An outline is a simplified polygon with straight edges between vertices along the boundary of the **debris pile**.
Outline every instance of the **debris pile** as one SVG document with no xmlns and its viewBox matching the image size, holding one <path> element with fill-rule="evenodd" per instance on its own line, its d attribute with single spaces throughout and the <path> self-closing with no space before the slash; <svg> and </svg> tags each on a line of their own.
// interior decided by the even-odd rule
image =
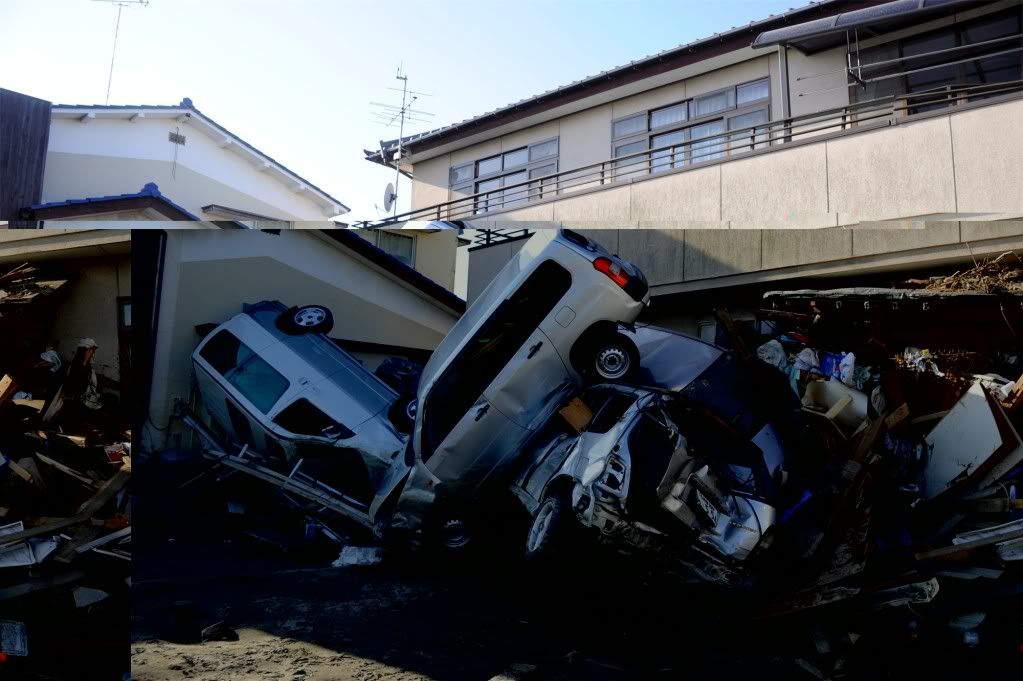
<svg viewBox="0 0 1023 681">
<path fill-rule="evenodd" d="M 780 566 L 765 578 L 781 596 L 764 603 L 764 616 L 790 615 L 848 623 L 842 640 L 871 639 L 867 646 L 926 641 L 966 652 L 982 646 L 995 660 L 1018 657 L 1023 639 L 1018 607 L 1023 576 L 1023 357 L 1020 353 L 1021 261 L 1011 252 L 973 270 L 927 283 L 925 294 L 905 289 L 853 289 L 767 293 L 757 317 L 768 333 L 758 338 L 758 358 L 783 372 L 803 405 L 804 437 L 798 460 L 789 462 L 792 504 L 783 512 L 774 564 Z M 827 644 L 827 653 L 805 661 L 820 678 L 841 678 L 847 659 Z M 990 323 L 989 334 L 977 328 L 965 336 L 955 329 L 963 320 L 943 315 L 950 305 L 968 307 L 973 318 Z M 890 641 L 877 641 L 881 629 Z"/>
<path fill-rule="evenodd" d="M 43 279 L 33 268 L 22 266 L 0 277 L 0 326 L 7 341 L 0 365 L 0 626 L 0 675 L 7 666 L 14 672 L 31 668 L 35 672 L 60 663 L 61 655 L 104 660 L 103 647 L 117 649 L 118 664 L 124 657 L 119 648 L 127 640 L 118 633 L 126 629 L 127 603 L 131 529 L 127 488 L 131 470 L 131 434 L 118 407 L 119 396 L 99 380 L 92 366 L 97 344 L 90 338 L 79 339 L 73 357 L 62 357 L 54 344 L 42 341 L 52 322 L 34 302 L 67 283 L 63 278 Z M 91 643 L 85 649 L 75 650 L 85 635 Z"/>
<path fill-rule="evenodd" d="M 1015 252 L 1007 252 L 991 260 L 975 266 L 974 268 L 931 280 L 927 280 L 923 288 L 930 291 L 971 291 L 991 294 L 1000 292 L 1023 293 L 1023 262 Z"/>
</svg>

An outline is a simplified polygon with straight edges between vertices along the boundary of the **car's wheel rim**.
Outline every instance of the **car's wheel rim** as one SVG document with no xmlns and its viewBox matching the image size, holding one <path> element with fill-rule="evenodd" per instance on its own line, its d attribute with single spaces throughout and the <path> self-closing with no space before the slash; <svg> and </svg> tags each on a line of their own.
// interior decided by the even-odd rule
<svg viewBox="0 0 1023 681">
<path fill-rule="evenodd" d="M 414 421 L 416 417 L 417 409 L 417 401 L 412 399 L 406 406 L 406 415 L 410 420 Z"/>
<path fill-rule="evenodd" d="M 538 512 L 530 528 L 528 540 L 528 548 L 530 552 L 535 552 L 542 544 L 550 528 L 554 514 L 554 504 L 550 503 L 545 503 Z"/>
<path fill-rule="evenodd" d="M 631 361 L 628 352 L 617 346 L 607 346 L 600 350 L 597 354 L 595 363 L 598 374 L 605 379 L 618 379 L 624 376 L 628 372 Z"/>
<path fill-rule="evenodd" d="M 326 318 L 326 312 L 323 308 L 307 308 L 300 311 L 295 314 L 294 319 L 296 325 L 303 327 L 310 327 L 315 326 L 323 322 Z"/>
<path fill-rule="evenodd" d="M 464 521 L 453 519 L 445 522 L 442 527 L 443 543 L 445 547 L 455 549 L 463 547 L 469 542 L 470 536 Z"/>
</svg>

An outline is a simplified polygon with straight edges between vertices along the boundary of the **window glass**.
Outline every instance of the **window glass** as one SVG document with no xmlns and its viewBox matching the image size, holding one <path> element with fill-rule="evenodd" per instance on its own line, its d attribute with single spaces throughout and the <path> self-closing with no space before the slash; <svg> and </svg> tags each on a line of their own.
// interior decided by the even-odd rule
<svg viewBox="0 0 1023 681">
<path fill-rule="evenodd" d="M 449 184 L 453 185 L 470 180 L 473 176 L 473 164 L 468 164 L 459 167 L 451 168 L 450 175 Z"/>
<path fill-rule="evenodd" d="M 643 113 L 613 123 L 613 137 L 618 138 L 632 134 L 647 131 L 647 114 Z"/>
<path fill-rule="evenodd" d="M 528 185 L 523 185 L 519 187 L 512 187 L 506 190 L 503 195 L 504 202 L 501 206 L 506 208 L 526 203 L 528 191 Z M 508 187 L 528 180 L 528 171 L 522 171 L 504 176 L 503 181 L 504 186 Z"/>
<path fill-rule="evenodd" d="M 532 145 L 529 149 L 529 160 L 534 161 L 558 155 L 558 139 L 554 139 Z"/>
<path fill-rule="evenodd" d="M 694 100 L 696 111 L 696 116 L 703 116 L 726 110 L 734 107 L 734 89 L 730 89 L 725 91 L 704 96 Z"/>
<path fill-rule="evenodd" d="M 500 189 L 501 181 L 500 177 L 498 178 L 477 183 L 476 188 L 476 193 L 479 194 L 486 192 L 490 192 L 483 196 L 477 199 L 477 212 L 484 212 L 491 209 L 491 207 L 496 208 L 499 203 L 499 192 L 492 192 L 490 191 Z"/>
<path fill-rule="evenodd" d="M 769 95 L 769 90 L 768 79 L 763 79 L 758 81 L 738 86 L 737 89 L 737 104 L 741 106 L 747 103 L 767 98 Z"/>
<path fill-rule="evenodd" d="M 472 406 L 539 325 L 551 312 L 569 289 L 572 281 L 570 272 L 551 259 L 540 264 L 510 296 L 493 313 L 467 342 L 444 372 L 440 375 L 429 394 L 423 407 L 422 458 L 427 461 L 437 447 Z"/>
<path fill-rule="evenodd" d="M 491 174 L 495 172 L 499 172 L 502 168 L 500 155 L 490 158 L 484 159 L 477 162 L 477 176 L 480 177 Z"/>
<path fill-rule="evenodd" d="M 549 192 L 553 193 L 557 180 L 553 178 L 549 180 L 531 183 L 529 199 L 538 199 L 542 198 Z M 548 164 L 543 166 L 535 167 L 529 171 L 529 179 L 540 178 L 557 173 L 557 168 L 556 164 Z"/>
<path fill-rule="evenodd" d="M 509 169 L 526 164 L 528 160 L 528 148 L 522 148 L 504 154 L 504 169 Z"/>
<path fill-rule="evenodd" d="M 615 163 L 618 178 L 627 177 L 631 173 L 645 173 L 646 169 L 647 159 L 642 156 L 638 156 Z M 640 141 L 621 145 L 614 148 L 614 154 L 615 158 L 639 152 L 647 149 L 647 143 L 644 139 Z"/>
<path fill-rule="evenodd" d="M 714 137 L 700 141 L 694 141 L 700 138 L 706 138 L 724 132 L 724 121 L 718 120 L 689 128 L 690 137 L 693 141 L 690 148 L 691 162 L 696 163 L 722 158 L 723 145 L 722 137 Z"/>
<path fill-rule="evenodd" d="M 354 436 L 354 432 L 328 416 L 304 397 L 289 405 L 276 416 L 274 420 L 279 426 L 294 434 L 322 437 L 333 439 L 346 439 Z"/>
<path fill-rule="evenodd" d="M 653 172 L 659 172 L 684 165 L 685 152 L 682 147 L 660 150 L 651 153 L 652 161 L 651 167 Z M 656 148 L 674 144 L 680 144 L 684 142 L 685 136 L 685 130 L 679 130 L 651 137 L 651 148 Z"/>
<path fill-rule="evenodd" d="M 636 401 L 635 396 L 621 393 L 616 391 L 595 391 L 586 396 L 584 400 L 590 408 L 594 415 L 590 423 L 586 428 L 586 432 L 601 434 L 606 433 L 613 428 Z"/>
<path fill-rule="evenodd" d="M 264 413 L 268 412 L 289 386 L 289 381 L 231 333 L 225 329 L 217 333 L 203 348 L 199 355 L 207 362 L 258 409 Z"/>
<path fill-rule="evenodd" d="M 687 120 L 687 103 L 683 103 L 652 111 L 650 115 L 650 126 L 653 129 L 681 122 Z"/>
<path fill-rule="evenodd" d="M 382 250 L 396 258 L 406 265 L 412 266 L 414 257 L 414 237 L 390 232 L 380 231 L 379 238 L 378 247 Z"/>
<path fill-rule="evenodd" d="M 729 136 L 729 148 L 732 153 L 752 150 L 757 143 L 764 143 L 767 139 L 766 128 L 754 127 L 768 121 L 768 113 L 766 108 L 729 118 L 728 123 L 729 130 L 738 130 L 742 131 Z M 751 130 L 742 130 L 751 127 Z"/>
</svg>

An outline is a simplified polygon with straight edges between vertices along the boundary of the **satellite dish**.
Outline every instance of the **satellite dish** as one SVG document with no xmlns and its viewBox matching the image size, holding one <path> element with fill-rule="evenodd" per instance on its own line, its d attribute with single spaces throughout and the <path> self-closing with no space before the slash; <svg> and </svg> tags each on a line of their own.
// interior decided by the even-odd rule
<svg viewBox="0 0 1023 681">
<path fill-rule="evenodd" d="M 396 198 L 396 194 L 394 186 L 392 183 L 388 183 L 385 189 L 384 196 L 384 211 L 386 212 L 390 211 L 394 204 Z"/>
</svg>

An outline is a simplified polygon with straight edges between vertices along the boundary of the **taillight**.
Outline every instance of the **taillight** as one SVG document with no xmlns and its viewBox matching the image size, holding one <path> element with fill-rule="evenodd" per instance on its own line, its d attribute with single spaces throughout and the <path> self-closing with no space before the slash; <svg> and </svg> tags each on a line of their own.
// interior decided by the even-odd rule
<svg viewBox="0 0 1023 681">
<path fill-rule="evenodd" d="M 598 257 L 592 262 L 595 269 L 603 273 L 615 282 L 615 283 L 624 290 L 630 281 L 630 277 L 621 266 L 621 265 L 606 257 Z"/>
</svg>

